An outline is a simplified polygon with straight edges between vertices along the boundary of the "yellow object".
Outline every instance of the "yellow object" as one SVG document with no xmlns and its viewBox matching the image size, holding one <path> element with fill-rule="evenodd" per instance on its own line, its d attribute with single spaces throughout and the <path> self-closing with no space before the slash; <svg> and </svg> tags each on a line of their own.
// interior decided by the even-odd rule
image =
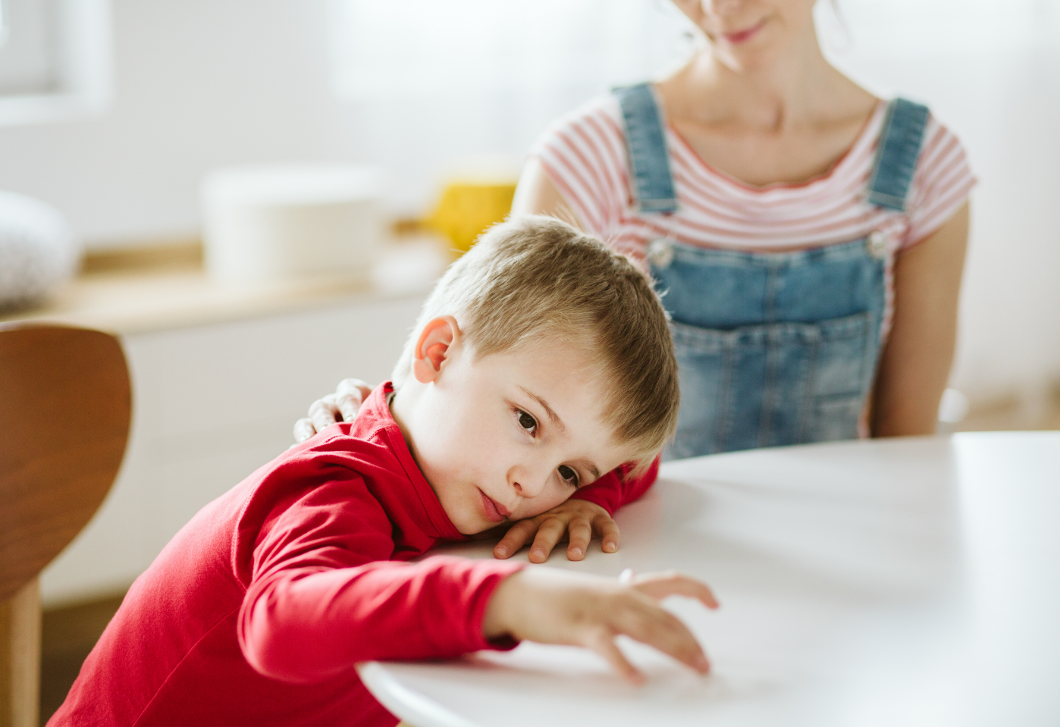
<svg viewBox="0 0 1060 727">
<path fill-rule="evenodd" d="M 425 221 L 428 227 L 447 236 L 458 255 L 468 251 L 480 234 L 492 225 L 505 219 L 510 211 L 516 187 L 515 181 L 486 181 L 456 180 L 447 184 L 436 208 Z"/>
</svg>

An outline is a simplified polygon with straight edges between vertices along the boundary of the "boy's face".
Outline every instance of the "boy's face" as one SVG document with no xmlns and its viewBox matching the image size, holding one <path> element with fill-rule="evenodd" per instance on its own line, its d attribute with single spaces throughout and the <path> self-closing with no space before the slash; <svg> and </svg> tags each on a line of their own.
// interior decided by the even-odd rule
<svg viewBox="0 0 1060 727">
<path fill-rule="evenodd" d="M 585 486 L 629 459 L 630 448 L 615 441 L 603 418 L 604 392 L 593 373 L 599 367 L 577 347 L 559 337 L 546 339 L 536 345 L 474 359 L 464 344 L 455 320 L 446 315 L 427 324 L 413 361 L 413 373 L 393 400 L 393 412 L 418 464 L 457 530 L 465 535 L 481 532 L 504 522 L 535 516 L 565 501 L 580 486 Z M 427 330 L 437 321 L 443 322 L 432 331 Z"/>
</svg>

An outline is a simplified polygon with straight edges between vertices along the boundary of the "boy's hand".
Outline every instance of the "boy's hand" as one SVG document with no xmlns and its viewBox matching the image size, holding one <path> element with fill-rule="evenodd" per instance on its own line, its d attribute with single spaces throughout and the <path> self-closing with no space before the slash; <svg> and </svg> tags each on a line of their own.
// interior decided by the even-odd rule
<svg viewBox="0 0 1060 727">
<path fill-rule="evenodd" d="M 658 601 L 670 595 L 681 595 L 696 598 L 709 608 L 718 608 L 717 602 L 708 586 L 698 581 L 676 573 L 645 574 L 624 580 L 541 568 L 523 570 L 506 578 L 493 593 L 483 619 L 483 633 L 489 640 L 506 636 L 543 643 L 583 646 L 599 653 L 627 680 L 635 684 L 643 683 L 644 677 L 625 657 L 614 642 L 620 633 L 660 650 L 702 674 L 709 672 L 710 665 L 702 649 L 688 628 L 672 614 L 662 608 Z"/>
<path fill-rule="evenodd" d="M 619 542 L 619 528 L 605 509 L 599 505 L 584 500 L 570 499 L 558 506 L 537 516 L 515 523 L 494 548 L 494 556 L 499 559 L 506 559 L 515 553 L 533 537 L 529 560 L 534 563 L 544 563 L 552 550 L 560 540 L 568 539 L 567 556 L 570 561 L 579 561 L 583 559 L 593 536 L 598 534 L 602 539 L 602 551 L 611 553 L 617 551 Z"/>
<path fill-rule="evenodd" d="M 294 437 L 297 443 L 302 443 L 332 424 L 342 421 L 350 422 L 355 418 L 363 401 L 373 390 L 368 384 L 358 379 L 344 379 L 338 385 L 336 391 L 314 402 L 309 408 L 307 418 L 299 419 L 294 426 Z"/>
</svg>

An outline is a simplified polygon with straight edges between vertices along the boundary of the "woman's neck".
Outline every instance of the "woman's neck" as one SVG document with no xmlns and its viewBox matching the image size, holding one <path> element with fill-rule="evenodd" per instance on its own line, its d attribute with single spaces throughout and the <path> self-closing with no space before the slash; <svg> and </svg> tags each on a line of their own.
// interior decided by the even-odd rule
<svg viewBox="0 0 1060 727">
<path fill-rule="evenodd" d="M 743 63 L 721 57 L 709 45 L 700 51 L 679 71 L 660 85 L 669 89 L 666 95 L 667 108 L 672 118 L 680 118 L 711 125 L 736 126 L 771 133 L 781 133 L 791 128 L 847 115 L 854 109 L 864 109 L 868 94 L 836 70 L 823 56 L 815 34 L 811 32 L 788 47 L 770 57 Z"/>
</svg>

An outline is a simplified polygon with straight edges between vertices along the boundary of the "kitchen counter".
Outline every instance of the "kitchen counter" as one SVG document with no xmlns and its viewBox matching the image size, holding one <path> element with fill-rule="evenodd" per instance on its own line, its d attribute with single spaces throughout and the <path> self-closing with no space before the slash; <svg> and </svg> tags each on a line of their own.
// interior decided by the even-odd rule
<svg viewBox="0 0 1060 727">
<path fill-rule="evenodd" d="M 371 302 L 426 294 L 448 263 L 442 244 L 432 237 L 414 236 L 388 244 L 369 276 L 321 275 L 243 285 L 222 284 L 209 278 L 202 265 L 201 247 L 195 242 L 152 249 L 89 255 L 81 274 L 42 306 L 0 316 L 0 323 L 27 320 L 58 322 L 127 334 L 212 324 L 308 310 L 362 301 Z"/>
</svg>

